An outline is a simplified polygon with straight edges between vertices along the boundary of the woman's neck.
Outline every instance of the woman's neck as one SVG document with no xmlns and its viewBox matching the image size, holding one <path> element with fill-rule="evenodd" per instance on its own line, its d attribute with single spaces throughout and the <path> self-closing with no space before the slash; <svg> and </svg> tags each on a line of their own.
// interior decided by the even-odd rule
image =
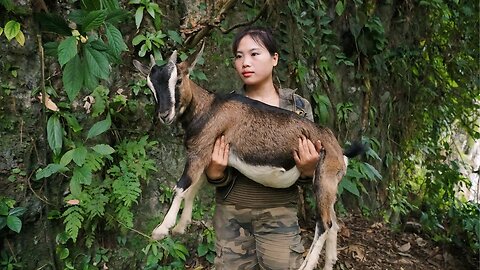
<svg viewBox="0 0 480 270">
<path fill-rule="evenodd" d="M 250 98 L 267 104 L 272 106 L 279 107 L 280 99 L 277 90 L 273 84 L 274 83 L 267 83 L 269 84 L 259 85 L 246 85 L 245 88 L 245 95 Z"/>
</svg>

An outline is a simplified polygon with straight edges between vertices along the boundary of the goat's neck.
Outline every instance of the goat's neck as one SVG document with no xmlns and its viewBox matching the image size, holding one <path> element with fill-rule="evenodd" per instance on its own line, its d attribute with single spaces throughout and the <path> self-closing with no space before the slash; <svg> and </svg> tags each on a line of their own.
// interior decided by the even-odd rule
<svg viewBox="0 0 480 270">
<path fill-rule="evenodd" d="M 189 79 L 186 86 L 190 91 L 190 98 L 189 103 L 185 112 L 182 117 L 181 121 L 184 128 L 188 127 L 191 122 L 204 116 L 208 112 L 211 105 L 214 99 L 214 94 L 213 94 L 202 88 Z"/>
</svg>

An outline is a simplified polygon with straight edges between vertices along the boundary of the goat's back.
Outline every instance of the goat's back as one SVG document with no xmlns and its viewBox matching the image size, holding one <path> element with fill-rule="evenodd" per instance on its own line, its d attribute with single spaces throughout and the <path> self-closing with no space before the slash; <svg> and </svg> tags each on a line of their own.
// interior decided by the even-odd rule
<svg viewBox="0 0 480 270">
<path fill-rule="evenodd" d="M 342 150 L 331 130 L 327 128 L 318 126 L 313 122 L 290 111 L 269 105 L 235 94 L 230 94 L 225 96 L 217 96 L 213 106 L 220 111 L 216 114 L 220 116 L 211 120 L 212 126 L 224 126 L 224 129 L 219 131 L 217 135 L 224 134 L 227 141 L 230 145 L 230 149 L 240 158 L 246 162 L 253 165 L 267 165 L 288 168 L 292 168 L 295 164 L 293 157 L 293 151 L 298 149 L 298 140 L 302 135 L 314 142 L 320 140 L 327 153 L 326 159 L 338 159 L 343 165 L 343 155 Z"/>
</svg>

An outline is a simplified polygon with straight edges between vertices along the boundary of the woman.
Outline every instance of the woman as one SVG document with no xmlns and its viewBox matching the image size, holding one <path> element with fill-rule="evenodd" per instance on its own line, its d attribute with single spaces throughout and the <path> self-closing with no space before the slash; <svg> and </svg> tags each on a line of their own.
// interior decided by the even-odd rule
<svg viewBox="0 0 480 270">
<path fill-rule="evenodd" d="M 216 233 L 216 248 L 217 256 L 215 260 L 216 269 L 298 269 L 301 264 L 304 250 L 301 240 L 297 214 L 298 189 L 295 185 L 284 189 L 277 189 L 263 186 L 244 176 L 234 169 L 227 166 L 229 147 L 225 142 L 225 138 L 222 136 L 216 140 L 211 161 L 205 172 L 210 183 L 216 185 L 216 209 L 214 217 L 214 226 Z M 304 115 L 313 121 L 311 106 L 306 100 L 295 94 L 293 90 L 280 88 L 273 84 L 273 69 L 278 63 L 279 56 L 275 41 L 271 32 L 267 29 L 255 27 L 245 29 L 237 34 L 233 42 L 232 48 L 235 56 L 235 69 L 245 85 L 241 93 L 250 98 L 273 106 L 295 111 Z M 318 160 L 318 153 L 321 148 L 320 141 L 313 144 L 309 139 L 299 138 L 298 150 L 292 153 L 302 178 L 308 179 L 312 177 Z"/>
</svg>

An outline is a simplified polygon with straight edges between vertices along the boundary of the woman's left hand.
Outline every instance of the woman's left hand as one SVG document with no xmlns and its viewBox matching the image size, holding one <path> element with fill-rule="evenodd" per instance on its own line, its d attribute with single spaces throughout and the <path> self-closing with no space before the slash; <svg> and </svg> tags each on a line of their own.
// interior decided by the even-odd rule
<svg viewBox="0 0 480 270">
<path fill-rule="evenodd" d="M 316 165 L 319 159 L 319 151 L 323 148 L 321 143 L 319 140 L 314 143 L 310 140 L 303 136 L 298 140 L 298 150 L 294 150 L 293 154 L 296 165 L 300 172 L 302 177 L 313 177 L 316 167 Z"/>
</svg>

